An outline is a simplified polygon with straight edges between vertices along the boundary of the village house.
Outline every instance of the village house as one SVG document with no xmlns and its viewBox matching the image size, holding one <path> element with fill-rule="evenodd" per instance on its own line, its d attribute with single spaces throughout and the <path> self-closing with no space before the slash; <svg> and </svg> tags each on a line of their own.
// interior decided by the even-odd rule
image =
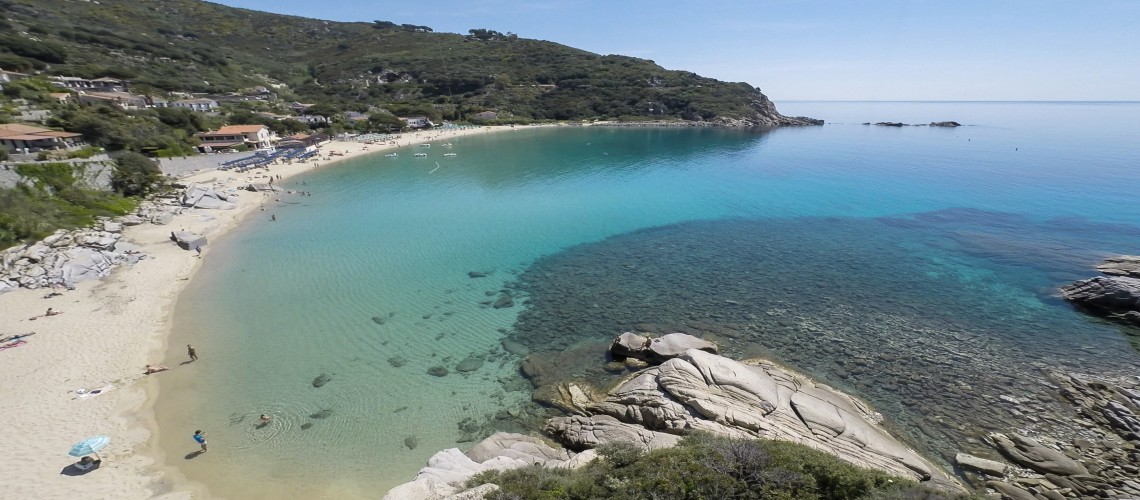
<svg viewBox="0 0 1140 500">
<path fill-rule="evenodd" d="M 4 83 L 6 83 L 24 79 L 29 77 L 29 75 L 22 73 L 7 71 L 0 69 L 0 89 L 2 89 Z"/>
<path fill-rule="evenodd" d="M 84 145 L 81 134 L 51 130 L 45 128 L 19 124 L 0 124 L 0 147 L 13 154 L 28 153 L 50 150 L 65 150 L 80 147 Z"/>
<path fill-rule="evenodd" d="M 314 134 L 298 133 L 280 140 L 275 146 L 279 148 L 306 148 L 312 146 L 317 146 L 322 143 L 329 140 L 328 134 Z"/>
<path fill-rule="evenodd" d="M 202 141 L 198 148 L 204 152 L 216 151 L 243 145 L 253 149 L 269 148 L 276 139 L 269 129 L 263 125 L 231 125 L 222 127 L 216 131 L 200 133 L 195 135 Z"/>
<path fill-rule="evenodd" d="M 406 124 L 408 128 L 416 129 L 429 128 L 435 126 L 427 117 L 419 116 L 417 117 L 411 117 L 401 118 Z"/>
<path fill-rule="evenodd" d="M 170 103 L 170 107 L 177 107 L 186 108 L 198 112 L 207 112 L 215 110 L 218 108 L 218 103 L 216 100 L 204 98 L 198 98 L 194 99 L 187 99 L 175 101 Z"/>
<path fill-rule="evenodd" d="M 323 116 L 315 115 L 299 115 L 291 118 L 310 125 L 319 124 L 328 124 L 329 122 L 328 118 Z"/>
<path fill-rule="evenodd" d="M 146 96 L 129 94 L 124 92 L 97 92 L 79 91 L 76 98 L 81 105 L 88 105 L 107 104 L 127 110 L 133 110 L 146 108 L 150 104 Z"/>
<path fill-rule="evenodd" d="M 128 82 L 119 79 L 104 77 L 93 79 L 88 79 L 76 77 L 54 76 L 51 79 L 51 84 L 56 86 L 70 89 L 97 92 L 123 92 L 128 87 Z"/>
<path fill-rule="evenodd" d="M 343 112 L 343 114 L 346 120 L 351 121 L 367 121 L 370 115 L 362 113 L 353 111 Z"/>
</svg>

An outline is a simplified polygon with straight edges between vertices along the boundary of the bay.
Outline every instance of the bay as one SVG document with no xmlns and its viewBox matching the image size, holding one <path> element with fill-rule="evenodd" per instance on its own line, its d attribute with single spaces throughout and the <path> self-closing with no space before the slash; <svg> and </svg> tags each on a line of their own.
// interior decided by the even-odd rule
<svg viewBox="0 0 1140 500">
<path fill-rule="evenodd" d="M 1040 368 L 1065 360 L 1064 369 L 1111 374 L 1137 370 L 1140 360 L 1122 328 L 1080 315 L 1050 295 L 1056 286 L 1089 273 L 1100 255 L 1140 251 L 1140 212 L 1133 210 L 1140 190 L 1135 103 L 794 103 L 779 106 L 784 114 L 826 118 L 828 126 L 760 131 L 707 129 L 567 127 L 528 129 L 458 139 L 449 147 L 434 143 L 427 158 L 372 156 L 290 180 L 291 187 L 312 192 L 312 197 L 286 197 L 214 244 L 209 262 L 178 301 L 169 358 L 180 359 L 188 342 L 196 346 L 202 361 L 163 378 L 156 408 L 162 450 L 185 475 L 231 497 L 372 497 L 413 476 L 431 454 L 446 447 L 465 447 L 489 431 L 530 429 L 551 411 L 531 402 L 531 386 L 517 374 L 521 356 L 504 351 L 502 339 L 516 339 L 538 355 L 569 359 L 568 375 L 604 383 L 599 347 L 624 329 L 647 326 L 716 335 L 734 355 L 768 354 L 868 399 L 906 436 L 935 458 L 966 445 L 971 433 L 954 429 L 953 419 L 993 404 L 998 395 L 944 381 L 980 379 L 997 366 L 1011 389 L 1040 394 Z M 211 453 L 186 461 L 194 429 L 208 430 Z M 862 122 L 924 122 L 958 120 L 964 127 L 879 127 Z M 875 359 L 874 344 L 893 346 L 894 360 Z M 455 371 L 469 357 L 483 362 L 474 372 Z M 514 307 L 491 307 L 503 293 L 513 295 Z M 978 417 L 979 428 L 1016 423 L 1005 417 L 994 423 Z M 274 415 L 267 427 L 253 424 L 261 413 Z M 447 369 L 446 377 L 427 373 L 435 366 Z M 949 352 L 981 361 L 964 364 Z"/>
</svg>

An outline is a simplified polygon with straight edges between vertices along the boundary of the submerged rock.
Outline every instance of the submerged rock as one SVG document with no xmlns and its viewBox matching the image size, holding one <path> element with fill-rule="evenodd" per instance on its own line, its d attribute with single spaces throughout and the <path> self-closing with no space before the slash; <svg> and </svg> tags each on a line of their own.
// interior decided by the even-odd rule
<svg viewBox="0 0 1140 500">
<path fill-rule="evenodd" d="M 314 424 L 310 422 L 306 422 L 300 426 L 300 429 L 305 430 L 310 429 Z"/>
<path fill-rule="evenodd" d="M 418 447 L 419 441 L 416 436 L 409 436 L 404 439 L 404 444 L 408 449 L 413 450 Z"/>
<path fill-rule="evenodd" d="M 324 419 L 330 417 L 334 412 L 330 409 L 322 409 L 317 412 L 309 415 L 310 418 L 315 419 Z"/>
<path fill-rule="evenodd" d="M 482 358 L 475 356 L 469 356 L 458 363 L 455 369 L 458 372 L 472 372 L 477 370 L 483 366 L 484 362 Z"/>
<path fill-rule="evenodd" d="M 496 309 L 513 307 L 514 303 L 513 298 L 508 294 L 504 293 L 499 296 L 497 300 L 493 303 L 492 307 Z"/>
<path fill-rule="evenodd" d="M 371 318 L 374 323 L 381 325 L 385 324 L 386 320 L 386 319 L 380 316 L 374 316 Z"/>
<path fill-rule="evenodd" d="M 318 388 L 322 387 L 330 381 L 331 381 L 331 377 L 324 373 L 322 373 L 313 379 L 312 384 L 313 387 Z"/>
<path fill-rule="evenodd" d="M 437 377 L 442 377 L 446 376 L 450 373 L 447 368 L 443 366 L 438 365 L 428 368 L 427 373 L 430 375 Z"/>
<path fill-rule="evenodd" d="M 387 360 L 390 365 L 397 368 L 404 366 L 408 362 L 401 357 L 395 356 L 397 357 L 392 357 Z"/>
<path fill-rule="evenodd" d="M 478 278 L 487 277 L 488 273 L 487 272 L 477 271 L 472 271 L 467 273 L 470 278 Z"/>
</svg>

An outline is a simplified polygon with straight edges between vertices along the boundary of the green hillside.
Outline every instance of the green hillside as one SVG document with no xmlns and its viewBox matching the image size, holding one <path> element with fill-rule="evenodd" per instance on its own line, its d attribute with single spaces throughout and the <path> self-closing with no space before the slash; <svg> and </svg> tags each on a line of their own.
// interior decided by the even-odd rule
<svg viewBox="0 0 1140 500">
<path fill-rule="evenodd" d="M 699 120 L 741 125 L 796 125 L 810 122 L 782 117 L 762 93 L 748 84 L 722 82 L 689 72 L 665 70 L 651 61 L 617 55 L 603 56 L 561 45 L 477 28 L 469 35 L 430 32 L 430 28 L 379 21 L 372 23 L 343 23 L 265 13 L 193 0 L 0 0 L 0 69 L 84 77 L 110 76 L 131 79 L 134 91 L 176 91 L 220 94 L 258 86 L 274 87 L 281 98 L 326 104 L 342 109 L 429 109 L 443 119 L 460 120 L 489 109 L 512 121 L 622 118 Z"/>
</svg>

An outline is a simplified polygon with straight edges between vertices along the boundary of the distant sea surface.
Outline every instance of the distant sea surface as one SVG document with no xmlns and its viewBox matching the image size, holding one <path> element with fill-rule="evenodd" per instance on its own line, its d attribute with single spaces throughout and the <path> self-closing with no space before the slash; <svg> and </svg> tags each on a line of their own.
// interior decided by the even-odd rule
<svg viewBox="0 0 1140 500">
<path fill-rule="evenodd" d="M 530 431 L 554 411 L 530 401 L 532 387 L 517 371 L 526 354 L 564 377 L 606 385 L 622 375 L 603 371 L 607 342 L 622 331 L 688 332 L 716 340 L 727 356 L 769 356 L 870 401 L 902 438 L 944 465 L 958 450 L 977 450 L 980 436 L 991 429 L 1063 433 L 1068 410 L 1050 396 L 1046 372 L 1053 369 L 1112 376 L 1138 372 L 1140 352 L 1129 330 L 1077 312 L 1055 296 L 1056 286 L 1095 274 L 1094 265 L 1106 255 L 1140 251 L 1140 103 L 907 102 L 783 102 L 781 113 L 824 118 L 827 126 L 770 130 L 558 128 L 525 129 L 400 149 L 397 159 L 375 154 L 289 180 L 287 188 L 312 192 L 306 197 L 285 194 L 235 231 L 211 243 L 205 266 L 179 300 L 167 363 L 178 368 L 162 376 L 156 411 L 166 461 L 216 494 L 234 498 L 375 498 L 414 475 L 437 450 L 469 447 L 491 431 Z M 957 128 L 864 126 L 881 120 L 922 124 L 948 119 L 964 124 Z M 210 453 L 194 457 L 196 428 L 208 432 Z M 180 367 L 187 342 L 196 345 L 201 361 Z M 513 307 L 491 307 L 504 294 L 513 297 Z M 274 418 L 259 427 L 260 413 Z"/>
</svg>

